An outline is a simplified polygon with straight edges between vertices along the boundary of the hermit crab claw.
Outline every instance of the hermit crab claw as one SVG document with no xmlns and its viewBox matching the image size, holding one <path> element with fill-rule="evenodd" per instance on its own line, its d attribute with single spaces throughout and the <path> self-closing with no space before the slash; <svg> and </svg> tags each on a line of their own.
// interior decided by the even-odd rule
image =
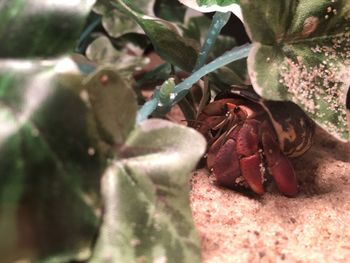
<svg viewBox="0 0 350 263">
<path fill-rule="evenodd" d="M 243 125 L 237 137 L 237 153 L 241 156 L 240 161 L 240 166 L 242 175 L 245 180 L 251 189 L 256 193 L 260 195 L 264 194 L 264 189 L 263 184 L 264 176 L 261 169 L 262 164 L 262 160 L 260 155 L 258 146 L 259 144 L 259 130 L 260 122 L 256 120 L 252 119 L 248 119 Z"/>
<path fill-rule="evenodd" d="M 288 158 L 281 152 L 279 145 L 275 138 L 271 135 L 271 131 L 267 127 L 266 121 L 262 126 L 262 132 L 261 139 L 264 151 L 263 150 L 265 158 L 270 174 L 274 177 L 274 179 L 280 192 L 288 196 L 294 196 L 298 193 L 297 183 L 297 179 L 293 167 L 290 162 Z"/>
</svg>

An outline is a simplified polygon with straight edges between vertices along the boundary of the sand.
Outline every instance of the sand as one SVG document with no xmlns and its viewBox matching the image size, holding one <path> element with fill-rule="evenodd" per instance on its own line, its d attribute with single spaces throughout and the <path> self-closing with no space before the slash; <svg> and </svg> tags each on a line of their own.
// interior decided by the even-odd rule
<svg viewBox="0 0 350 263">
<path fill-rule="evenodd" d="M 218 262 L 222 263 L 233 262 L 350 262 L 350 144 L 341 143 L 331 138 L 318 128 L 314 144 L 306 154 L 292 161 L 299 179 L 300 193 L 296 198 L 288 198 L 278 193 L 272 181 L 268 187 L 268 193 L 261 197 L 254 196 L 248 192 L 243 193 L 223 188 L 216 185 L 214 180 L 204 168 L 193 173 L 192 180 L 191 205 L 196 226 L 201 241 L 203 262 L 207 263 Z"/>
</svg>

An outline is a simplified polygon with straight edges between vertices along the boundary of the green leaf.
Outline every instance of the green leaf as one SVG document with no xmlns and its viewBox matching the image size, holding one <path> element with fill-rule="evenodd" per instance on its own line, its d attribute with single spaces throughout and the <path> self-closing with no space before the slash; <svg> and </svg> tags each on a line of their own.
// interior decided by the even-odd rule
<svg viewBox="0 0 350 263">
<path fill-rule="evenodd" d="M 132 7 L 132 9 L 150 16 L 154 16 L 154 11 L 153 11 L 156 0 L 139 0 L 135 1 L 131 0 L 124 0 L 125 3 Z M 93 8 L 93 11 L 101 15 L 106 15 L 110 10 L 115 9 L 114 6 L 114 0 L 97 0 L 96 3 Z"/>
<path fill-rule="evenodd" d="M 214 82 L 218 84 L 223 83 L 227 88 L 227 85 L 246 85 L 249 83 L 249 79 L 247 69 L 246 57 L 244 59 L 237 61 L 227 65 L 220 68 L 216 71 L 211 74 L 211 78 Z M 198 16 L 189 18 L 187 22 L 184 26 L 184 32 L 187 37 L 190 37 L 201 43 L 204 42 L 208 33 L 208 28 L 210 27 L 211 21 L 208 17 L 204 16 Z M 230 50 L 237 45 L 235 39 L 229 36 L 219 35 L 216 41 L 212 51 L 210 54 L 209 59 L 212 60 L 222 55 L 226 52 Z"/>
<path fill-rule="evenodd" d="M 25 60 L 0 60 L 0 216 L 0 234 L 5 237 L 0 242 L 0 262 L 12 262 L 19 260 L 50 262 L 67 262 L 73 260 L 86 260 L 90 255 L 90 249 L 99 227 L 101 215 L 100 180 L 106 166 L 106 156 L 114 147 L 113 143 L 119 143 L 126 138 L 135 123 L 136 105 L 134 96 L 129 86 L 114 71 L 104 69 L 85 80 L 79 73 L 77 66 L 68 57 L 56 60 L 35 61 Z M 116 98 L 120 98 L 123 103 L 116 103 Z"/>
<path fill-rule="evenodd" d="M 87 107 L 80 97 L 81 77 L 77 74 L 77 69 L 71 60 L 66 58 L 55 61 L 30 61 L 4 60 L 0 61 L 0 202 L 0 234 L 7 237 L 0 240 L 0 262 L 11 262 L 24 259 L 33 260 L 56 258 L 53 262 L 62 262 L 74 259 L 83 259 L 89 257 L 89 248 L 99 225 L 99 209 L 100 205 L 99 182 L 104 166 L 98 146 L 98 136 L 94 135 L 93 118 Z"/>
<path fill-rule="evenodd" d="M 102 20 L 102 24 L 103 26 L 111 37 L 117 38 L 125 34 L 130 33 L 142 33 L 142 29 L 136 22 L 126 15 L 121 12 L 117 11 L 119 10 L 111 9 L 107 14 L 103 16 Z"/>
<path fill-rule="evenodd" d="M 89 46 L 86 51 L 86 57 L 92 61 L 97 62 L 95 63 L 106 65 L 112 65 L 114 70 L 118 70 L 119 74 L 129 76 L 133 74 L 136 67 L 142 67 L 146 65 L 146 60 L 142 57 L 126 54 L 114 48 L 110 40 L 105 36 L 100 36 L 92 42 Z"/>
<path fill-rule="evenodd" d="M 220 68 L 215 72 L 212 73 L 211 77 L 220 82 L 225 84 L 225 86 L 238 85 L 245 85 L 250 84 L 250 82 L 247 70 L 247 58 L 245 58 L 234 62 Z M 219 36 L 213 49 L 213 55 L 210 57 L 214 58 L 218 57 L 222 55 L 226 52 L 237 46 L 237 44 L 234 38 L 227 36 Z"/>
<path fill-rule="evenodd" d="M 126 81 L 117 73 L 113 70 L 109 69 L 102 69 L 89 78 L 85 86 L 88 92 L 90 102 L 92 106 L 92 110 L 96 118 L 99 131 L 104 140 L 111 145 L 121 145 L 126 139 L 128 135 L 133 128 L 135 124 L 137 107 L 136 98 L 133 91 Z"/>
<path fill-rule="evenodd" d="M 67 262 L 73 260 L 86 260 L 90 255 L 90 249 L 100 226 L 102 200 L 104 204 L 103 223 L 91 262 L 104 262 L 107 258 L 118 259 L 114 262 L 135 262 L 136 258 L 157 259 L 167 258 L 167 262 L 200 262 L 199 244 L 192 221 L 188 197 L 188 175 L 205 150 L 205 139 L 194 130 L 163 121 L 152 120 L 146 122 L 130 133 L 135 121 L 136 103 L 133 94 L 127 84 L 113 70 L 103 69 L 86 79 L 80 76 L 74 63 L 68 57 L 54 61 L 29 61 L 7 60 L 0 63 L 0 223 L 0 233 L 9 237 L 0 241 L 0 262 L 23 260 L 46 262 Z M 115 159 L 106 171 L 106 153 L 115 154 Z M 103 173 L 102 192 L 105 198 L 100 201 L 100 178 Z"/>
<path fill-rule="evenodd" d="M 197 11 L 206 13 L 207 12 L 231 12 L 236 15 L 236 16 L 242 20 L 242 16 L 241 11 L 238 0 L 179 0 L 181 3 Z"/>
<path fill-rule="evenodd" d="M 225 88 L 226 88 L 233 85 L 243 86 L 241 85 L 249 85 L 250 81 L 247 70 L 247 59 L 245 58 L 240 60 L 239 60 L 229 64 L 226 66 L 220 68 L 215 72 L 212 73 L 211 77 L 214 83 L 218 82 L 218 85 L 221 86 L 219 83 L 224 84 Z"/>
<path fill-rule="evenodd" d="M 215 5 L 222 6 L 227 6 L 232 4 L 235 3 L 237 4 L 239 1 L 237 0 L 196 0 L 197 4 L 201 6 Z"/>
<path fill-rule="evenodd" d="M 241 5 L 247 29 L 253 41 L 253 46 L 248 59 L 248 70 L 255 90 L 265 98 L 275 100 L 291 100 L 300 106 L 318 123 L 330 133 L 341 139 L 349 139 L 349 132 L 346 126 L 345 95 L 349 85 L 350 59 L 349 51 L 350 45 L 349 41 L 350 33 L 350 2 L 346 0 L 331 1 L 321 0 L 301 0 L 275 1 L 271 0 L 259 1 L 243 0 Z"/>
<path fill-rule="evenodd" d="M 202 45 L 204 42 L 208 33 L 208 29 L 210 26 L 212 21 L 209 17 L 205 16 L 193 16 L 195 17 L 190 17 L 183 26 L 183 28 L 184 36 L 190 38 L 194 39 Z"/>
<path fill-rule="evenodd" d="M 127 4 L 128 1 L 118 0 L 115 3 L 115 7 L 119 9 L 119 11 L 124 13 L 131 17 L 141 26 L 145 33 L 150 39 L 157 53 L 166 61 L 187 71 L 191 71 L 196 61 L 198 51 L 198 47 L 197 43 L 190 39 L 187 39 L 181 36 L 176 27 L 171 23 L 156 17 L 148 16 L 133 9 L 132 6 Z"/>
<path fill-rule="evenodd" d="M 142 33 L 143 31 L 136 21 L 123 12 L 121 12 L 115 8 L 111 0 L 98 0 L 93 9 L 98 14 L 102 15 L 102 24 L 105 29 L 111 37 L 117 38 L 126 34 L 131 33 Z M 153 16 L 153 8 L 155 0 L 150 1 L 148 0 L 138 0 L 136 5 L 131 1 L 127 1 L 138 11 L 148 15 Z"/>
<path fill-rule="evenodd" d="M 90 262 L 115 262 L 132 263 L 141 261 L 146 262 L 200 262 L 200 251 L 199 244 L 191 216 L 191 211 L 189 205 L 189 172 L 193 169 L 205 150 L 205 141 L 203 137 L 191 129 L 165 121 L 152 119 L 144 122 L 131 133 L 124 146 L 119 152 L 119 159 L 113 161 L 103 177 L 102 184 L 103 197 L 105 204 L 105 212 L 100 234 L 97 240 L 95 252 Z"/>
<path fill-rule="evenodd" d="M 86 17 L 92 6 L 94 1 L 79 0 L 74 2 L 67 0 L 45 0 L 39 1 L 15 0 L 2 0 L 0 7 L 0 57 L 10 58 L 41 57 L 58 56 L 68 52 L 72 52 L 84 24 Z"/>
<path fill-rule="evenodd" d="M 155 14 L 156 16 L 168 21 L 175 22 L 183 23 L 184 21 L 186 11 L 186 7 L 180 4 L 178 0 L 158 0 L 157 2 L 156 0 L 155 10 Z"/>
<path fill-rule="evenodd" d="M 102 24 L 103 26 L 111 37 L 117 38 L 128 33 L 141 33 L 143 32 L 141 27 L 133 20 L 130 17 L 123 13 L 117 10 L 113 9 L 103 16 L 102 20 Z"/>
<path fill-rule="evenodd" d="M 203 43 L 195 69 L 204 65 L 208 57 L 212 60 L 222 55 L 227 51 L 231 50 L 233 47 L 237 46 L 235 39 L 231 37 L 219 35 L 220 31 L 228 21 L 231 13 L 226 13 L 216 12 L 211 21 L 205 16 L 194 17 L 189 20 L 186 26 L 185 32 L 193 37 L 196 37 Z M 211 80 L 214 80 L 214 84 L 221 86 L 223 83 L 225 87 L 236 84 L 245 84 L 247 77 L 247 73 L 246 58 L 242 61 L 237 61 L 219 69 L 211 74 Z M 207 36 L 204 39 L 203 36 Z"/>
</svg>

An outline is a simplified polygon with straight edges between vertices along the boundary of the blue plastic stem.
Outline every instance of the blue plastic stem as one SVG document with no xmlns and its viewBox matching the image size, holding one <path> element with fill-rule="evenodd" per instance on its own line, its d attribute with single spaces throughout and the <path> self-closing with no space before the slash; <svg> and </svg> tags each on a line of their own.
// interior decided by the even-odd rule
<svg viewBox="0 0 350 263">
<path fill-rule="evenodd" d="M 186 96 L 187 92 L 192 86 L 195 83 L 204 76 L 228 64 L 243 58 L 247 57 L 250 50 L 252 46 L 251 44 L 247 44 L 235 48 L 225 53 L 208 64 L 204 66 L 195 72 L 179 84 L 175 86 L 172 96 L 174 98 L 169 105 L 161 105 L 164 107 L 169 107 L 177 103 Z M 144 104 L 138 112 L 137 119 L 137 123 L 139 123 L 147 118 L 157 107 L 159 103 L 159 96 L 156 92 L 154 96 L 151 100 Z"/>
<path fill-rule="evenodd" d="M 205 42 L 204 42 L 200 52 L 199 53 L 197 61 L 193 71 L 196 71 L 204 65 L 210 52 L 214 45 L 222 29 L 226 24 L 230 18 L 231 12 L 221 13 L 223 12 L 216 12 L 213 18 L 207 34 Z"/>
<path fill-rule="evenodd" d="M 88 37 L 95 29 L 101 22 L 102 21 L 102 17 L 98 17 L 88 25 L 81 35 L 78 41 L 78 43 L 76 47 L 76 52 L 80 53 L 83 51 L 80 48 L 81 46 L 85 41 Z"/>
<path fill-rule="evenodd" d="M 172 105 L 173 105 L 180 101 L 184 97 L 186 96 L 187 92 L 192 86 L 195 83 L 204 76 L 218 69 L 219 68 L 238 60 L 247 57 L 252 45 L 250 44 L 246 44 L 235 48 L 225 53 L 208 64 L 199 69 L 186 79 L 175 87 L 174 91 L 174 95 L 175 99 L 173 100 Z"/>
</svg>

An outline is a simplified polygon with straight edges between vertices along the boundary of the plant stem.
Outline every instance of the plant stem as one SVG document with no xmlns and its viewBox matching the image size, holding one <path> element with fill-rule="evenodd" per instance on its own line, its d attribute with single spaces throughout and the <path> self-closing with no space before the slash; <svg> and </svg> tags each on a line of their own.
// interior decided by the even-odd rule
<svg viewBox="0 0 350 263">
<path fill-rule="evenodd" d="M 210 26 L 205 40 L 198 55 L 196 63 L 192 73 L 204 66 L 206 62 L 210 52 L 214 46 L 219 35 L 222 29 L 227 23 L 231 15 L 231 12 L 225 12 L 227 13 L 220 12 L 216 12 L 214 15 Z M 197 116 L 195 106 L 190 103 L 184 97 L 178 104 L 183 112 L 187 120 L 193 120 Z M 193 95 L 190 91 L 191 99 L 194 100 Z"/>
<path fill-rule="evenodd" d="M 154 94 L 152 99 L 148 101 L 138 110 L 136 118 L 136 123 L 138 124 L 143 121 L 147 119 L 149 115 L 151 115 L 156 109 L 159 103 L 159 90 L 155 90 Z"/>
<path fill-rule="evenodd" d="M 210 25 L 206 39 L 200 51 L 193 71 L 196 71 L 204 65 L 210 52 L 214 45 L 221 31 L 221 29 L 225 26 L 229 19 L 231 14 L 231 12 L 221 13 L 223 12 L 216 12 L 213 18 L 211 25 Z"/>
<path fill-rule="evenodd" d="M 187 92 L 192 86 L 195 83 L 204 76 L 216 70 L 221 67 L 243 58 L 247 57 L 249 52 L 251 48 L 251 44 L 246 44 L 239 47 L 235 47 L 235 48 L 225 53 L 208 64 L 199 69 L 186 79 L 175 87 L 174 92 L 175 99 L 173 100 L 172 105 L 173 105 L 180 101 L 187 93 Z"/>
<path fill-rule="evenodd" d="M 160 109 L 158 110 L 164 111 L 164 108 L 169 108 L 179 102 L 183 98 L 185 97 L 188 91 L 192 86 L 195 83 L 204 76 L 218 69 L 219 68 L 238 60 L 247 57 L 250 50 L 253 44 L 246 44 L 240 47 L 236 47 L 229 51 L 225 53 L 208 64 L 204 66 L 195 72 L 179 84 L 175 86 L 174 91 L 171 97 L 173 98 L 170 104 L 166 105 L 158 105 L 159 101 L 159 96 L 155 93 L 152 99 L 143 105 L 138 112 L 137 123 L 139 123 L 147 118 L 153 111 L 153 110 L 157 110 L 157 104 Z"/>
<path fill-rule="evenodd" d="M 102 17 L 98 17 L 88 25 L 81 35 L 78 41 L 78 43 L 76 47 L 76 52 L 78 53 L 82 53 L 81 46 L 86 40 L 89 36 L 101 22 L 102 21 Z"/>
</svg>

